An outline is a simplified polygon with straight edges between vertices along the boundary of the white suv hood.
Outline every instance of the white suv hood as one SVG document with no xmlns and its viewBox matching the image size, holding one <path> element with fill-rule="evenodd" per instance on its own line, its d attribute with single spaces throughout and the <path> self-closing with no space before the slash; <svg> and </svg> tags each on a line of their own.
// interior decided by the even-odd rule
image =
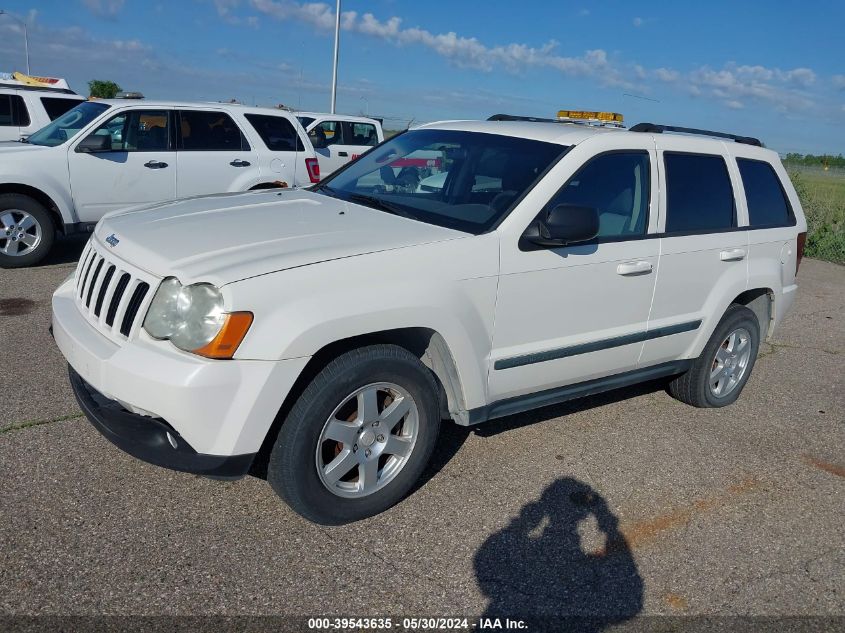
<svg viewBox="0 0 845 633">
<path fill-rule="evenodd" d="M 106 216 L 97 226 L 95 236 L 101 248 L 157 276 L 176 276 L 183 284 L 204 281 L 219 285 L 263 274 L 330 260 L 467 236 L 460 232 L 411 220 L 323 195 L 300 190 L 281 191 L 265 191 L 197 197 L 158 205 L 115 212 Z"/>
</svg>

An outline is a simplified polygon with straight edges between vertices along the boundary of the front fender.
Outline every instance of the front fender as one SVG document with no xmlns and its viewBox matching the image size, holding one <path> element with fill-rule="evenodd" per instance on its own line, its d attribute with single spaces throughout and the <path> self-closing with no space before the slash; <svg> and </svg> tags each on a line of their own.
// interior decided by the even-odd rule
<svg viewBox="0 0 845 633">
<path fill-rule="evenodd" d="M 496 294 L 498 258 L 497 236 L 493 234 L 464 239 L 417 246 L 320 263 L 240 281 L 229 285 L 226 292 L 234 310 L 250 310 L 255 314 L 254 324 L 237 353 L 236 358 L 274 360 L 312 356 L 331 343 L 371 333 L 408 328 L 427 328 L 442 335 L 454 360 L 466 406 L 472 408 L 486 404 L 486 388 Z"/>
</svg>

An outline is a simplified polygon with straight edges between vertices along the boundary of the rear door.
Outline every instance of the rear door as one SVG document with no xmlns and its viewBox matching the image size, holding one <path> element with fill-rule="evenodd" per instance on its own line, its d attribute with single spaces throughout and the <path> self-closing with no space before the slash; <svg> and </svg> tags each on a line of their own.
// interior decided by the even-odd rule
<svg viewBox="0 0 845 633">
<path fill-rule="evenodd" d="M 173 124 L 172 111 L 165 109 L 130 109 L 117 113 L 96 128 L 91 134 L 100 136 L 107 135 L 111 138 L 111 151 L 92 153 L 76 152 L 80 139 L 68 148 L 68 161 L 73 199 L 81 222 L 95 222 L 108 212 L 116 209 L 147 203 L 152 203 L 174 199 L 176 191 L 176 154 L 171 144 L 170 134 Z"/>
<path fill-rule="evenodd" d="M 206 109 L 178 110 L 177 155 L 177 198 L 232 191 L 245 191 L 259 182 L 260 172 L 257 153 L 251 146 L 245 135 L 230 114 L 222 110 Z"/>
<path fill-rule="evenodd" d="M 702 332 L 711 332 L 723 313 L 725 297 L 736 297 L 746 289 L 748 270 L 748 236 L 743 205 L 738 205 L 731 168 L 722 144 L 679 136 L 661 135 L 656 138 L 661 173 L 661 252 L 654 298 L 649 323 L 649 330 L 675 332 L 671 335 L 654 338 L 645 343 L 640 365 L 645 366 L 686 357 Z"/>
</svg>

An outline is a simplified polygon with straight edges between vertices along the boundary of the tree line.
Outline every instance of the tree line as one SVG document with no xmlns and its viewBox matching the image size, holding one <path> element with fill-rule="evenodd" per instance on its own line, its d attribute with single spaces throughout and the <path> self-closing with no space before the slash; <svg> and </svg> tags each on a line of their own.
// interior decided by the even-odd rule
<svg viewBox="0 0 845 633">
<path fill-rule="evenodd" d="M 818 155 L 794 153 L 787 153 L 783 162 L 794 165 L 809 166 L 815 166 L 845 168 L 845 158 L 841 153 L 837 156 L 829 155 Z"/>
</svg>

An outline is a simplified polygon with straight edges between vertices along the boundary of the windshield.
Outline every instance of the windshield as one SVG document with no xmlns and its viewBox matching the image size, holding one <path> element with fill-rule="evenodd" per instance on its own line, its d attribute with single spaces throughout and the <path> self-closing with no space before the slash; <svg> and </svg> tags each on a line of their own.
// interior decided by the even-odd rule
<svg viewBox="0 0 845 633">
<path fill-rule="evenodd" d="M 43 128 L 28 137 L 28 142 L 32 144 L 52 147 L 60 145 L 71 139 L 85 127 L 111 106 L 96 102 L 84 102 L 70 110 Z"/>
<path fill-rule="evenodd" d="M 558 144 L 485 133 L 430 129 L 408 131 L 375 148 L 316 187 L 316 191 L 406 217 L 475 234 L 483 233 L 497 224 L 546 169 L 569 149 Z"/>
</svg>

